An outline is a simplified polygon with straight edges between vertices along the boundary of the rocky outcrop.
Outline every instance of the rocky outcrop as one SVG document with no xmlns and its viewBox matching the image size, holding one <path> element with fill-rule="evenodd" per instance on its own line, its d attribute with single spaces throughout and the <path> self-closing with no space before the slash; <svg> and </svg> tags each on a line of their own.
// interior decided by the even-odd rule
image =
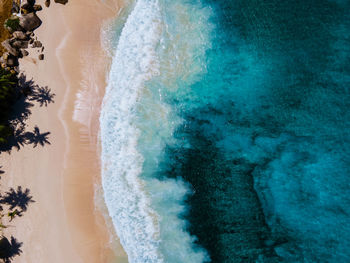
<svg viewBox="0 0 350 263">
<path fill-rule="evenodd" d="M 38 28 L 42 23 L 42 22 L 38 16 L 34 13 L 28 13 L 30 14 L 22 15 L 19 19 L 19 25 L 26 31 L 32 31 Z"/>
<path fill-rule="evenodd" d="M 67 2 L 68 4 L 68 0 L 54 0 L 56 4 L 57 3 L 64 4 L 64 6 Z"/>
<path fill-rule="evenodd" d="M 22 41 L 16 40 L 12 43 L 12 47 L 18 49 L 24 48 L 28 48 L 28 41 Z"/>
<path fill-rule="evenodd" d="M 37 48 L 38 56 L 38 60 L 44 60 L 44 46 L 37 38 L 34 33 L 34 30 L 41 26 L 42 22 L 35 12 L 41 11 L 43 9 L 42 5 L 35 3 L 35 0 L 21 0 L 21 5 L 20 7 L 18 1 L 13 1 L 12 10 L 13 13 L 21 13 L 21 16 L 15 15 L 12 16 L 6 21 L 5 26 L 12 36 L 11 39 L 4 40 L 1 44 L 7 51 L 0 58 L 1 67 L 11 71 L 18 71 L 18 59 L 29 55 L 29 53 L 26 49 L 30 46 L 32 48 Z M 63 4 L 64 5 L 68 3 L 68 0 L 54 0 L 55 3 Z M 52 0 L 42 0 L 46 7 L 50 6 Z"/>
<path fill-rule="evenodd" d="M 9 39 L 6 40 L 2 42 L 2 46 L 12 55 L 17 57 L 18 55 L 19 57 L 19 52 L 16 48 L 12 47 L 11 43 Z"/>
<path fill-rule="evenodd" d="M 20 31 L 15 31 L 13 34 L 13 38 L 21 40 L 27 40 L 28 38 L 28 37 L 24 32 Z"/>
</svg>

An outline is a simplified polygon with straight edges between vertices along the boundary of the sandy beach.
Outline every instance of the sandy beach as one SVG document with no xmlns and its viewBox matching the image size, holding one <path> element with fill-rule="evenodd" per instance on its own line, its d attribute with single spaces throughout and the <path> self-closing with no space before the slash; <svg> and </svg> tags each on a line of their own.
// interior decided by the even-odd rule
<svg viewBox="0 0 350 263">
<path fill-rule="evenodd" d="M 105 80 L 110 60 L 101 47 L 100 35 L 102 25 L 110 18 L 114 17 L 122 7 L 117 1 L 107 1 L 102 4 L 97 0 L 72 0 L 65 6 L 52 2 L 50 7 L 46 8 L 42 0 L 36 3 L 43 5 L 43 11 L 37 13 L 44 23 L 34 33 L 43 44 L 45 59 L 39 62 L 37 50 L 29 50 L 30 56 L 21 60 L 20 65 L 28 80 L 33 79 L 37 85 L 50 88 L 55 95 L 54 102 L 45 107 L 37 104 L 31 108 L 32 113 L 28 121 L 26 130 L 31 131 L 37 125 L 41 133 L 50 132 L 48 139 L 50 143 L 43 146 L 39 145 L 33 149 L 31 145 L 26 145 L 18 151 L 14 149 L 10 154 L 2 153 L 0 157 L 2 168 L 6 173 L 2 176 L 1 186 L 4 190 L 13 187 L 29 188 L 34 201 L 23 216 L 15 220 L 5 231 L 8 236 L 14 236 L 19 242 L 23 242 L 21 255 L 14 258 L 13 262 L 53 263 L 72 262 L 76 263 L 83 262 L 99 263 L 106 262 L 127 262 L 126 256 L 120 245 L 109 220 L 103 201 L 100 183 L 100 173 L 99 142 L 98 138 L 100 105 L 104 94 Z"/>
</svg>

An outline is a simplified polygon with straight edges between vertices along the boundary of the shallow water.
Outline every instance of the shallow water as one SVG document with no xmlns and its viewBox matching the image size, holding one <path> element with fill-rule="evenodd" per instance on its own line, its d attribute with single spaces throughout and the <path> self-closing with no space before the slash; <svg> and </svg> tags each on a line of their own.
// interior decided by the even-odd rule
<svg viewBox="0 0 350 263">
<path fill-rule="evenodd" d="M 105 199 L 116 230 L 131 262 L 350 262 L 348 249 L 350 228 L 349 205 L 349 108 L 349 66 L 350 4 L 346 1 L 301 1 L 205 0 L 201 1 L 139 0 L 132 4 L 121 34 L 114 36 L 116 45 L 109 46 L 114 57 L 101 115 L 102 174 Z"/>
</svg>

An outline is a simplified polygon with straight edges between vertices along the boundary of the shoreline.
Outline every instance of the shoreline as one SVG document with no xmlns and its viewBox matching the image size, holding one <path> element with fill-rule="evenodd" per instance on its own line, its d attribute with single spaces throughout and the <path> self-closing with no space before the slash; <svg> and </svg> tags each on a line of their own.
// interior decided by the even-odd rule
<svg viewBox="0 0 350 263">
<path fill-rule="evenodd" d="M 10 235 L 14 234 L 22 243 L 23 254 L 14 258 L 14 262 L 127 262 L 125 253 L 118 242 L 113 229 L 108 228 L 109 224 L 104 203 L 100 201 L 97 208 L 95 198 L 104 199 L 99 193 L 101 187 L 98 133 L 99 129 L 99 108 L 103 98 L 109 59 L 102 49 L 100 40 L 101 35 L 100 30 L 103 23 L 118 13 L 118 3 L 113 1 L 106 3 L 110 7 L 98 5 L 98 1 L 92 0 L 88 3 L 82 0 L 74 0 L 63 6 L 52 1 L 51 6 L 38 13 L 43 22 L 42 26 L 34 32 L 45 47 L 45 61 L 37 61 L 35 52 L 30 49 L 30 56 L 20 60 L 20 69 L 39 86 L 47 86 L 56 94 L 55 103 L 44 107 L 36 106 L 32 108 L 32 115 L 29 120 L 27 129 L 32 129 L 36 124 L 42 132 L 50 131 L 49 140 L 51 144 L 44 147 L 39 146 L 34 149 L 27 145 L 17 152 L 13 150 L 10 155 L 3 155 L 3 168 L 9 175 L 1 181 L 3 186 L 12 187 L 20 185 L 31 190 L 31 194 L 36 202 L 31 205 L 23 218 L 18 219 L 16 227 L 5 230 Z M 81 107 L 81 113 L 87 114 L 82 124 L 72 119 L 78 92 L 92 97 L 86 99 L 90 107 Z M 86 54 L 81 54 L 85 47 L 94 51 L 89 57 L 93 62 L 84 64 L 81 60 Z M 91 66 L 96 78 L 84 78 L 84 66 Z M 81 16 L 77 15 L 83 6 L 84 10 Z M 43 0 L 36 3 L 44 5 Z M 84 91 L 83 82 L 87 87 Z"/>
<path fill-rule="evenodd" d="M 106 228 L 106 223 L 111 225 L 106 206 L 103 201 L 96 207 L 95 197 L 103 200 L 103 196 L 95 195 L 101 187 L 100 167 L 99 130 L 99 114 L 106 84 L 106 75 L 109 68 L 110 60 L 101 46 L 101 29 L 105 21 L 117 15 L 112 12 L 106 17 L 106 8 L 99 8 L 98 1 L 87 3 L 82 1 L 72 3 L 71 14 L 66 13 L 65 22 L 69 24 L 71 38 L 67 38 L 65 46 L 70 48 L 62 49 L 59 56 L 61 63 L 61 69 L 67 78 L 68 85 L 72 90 L 66 101 L 66 109 L 62 110 L 60 117 L 68 124 L 67 129 L 71 135 L 67 157 L 67 172 L 64 179 L 64 199 L 67 210 L 73 215 L 68 219 L 73 235 L 73 243 L 85 258 L 83 262 L 115 262 L 116 258 L 120 262 L 126 262 L 126 256 L 122 251 L 120 244 L 116 242 L 117 238 L 113 229 Z M 103 252 L 98 260 L 92 260 L 88 254 L 91 249 L 91 245 L 82 245 L 82 243 L 96 243 L 95 236 L 91 230 L 91 223 L 95 223 L 96 232 L 100 234 L 104 242 L 100 243 Z M 76 18 L 80 6 L 84 6 L 84 22 Z M 81 207 L 80 199 L 92 198 L 89 206 Z M 87 222 L 85 213 L 95 213 L 94 222 Z M 92 177 L 92 181 L 85 184 L 85 177 L 87 173 Z M 94 25 L 94 27 L 85 27 L 81 28 L 80 23 Z M 78 58 L 73 62 L 69 60 L 74 54 Z M 84 238 L 78 233 L 85 232 Z M 84 151 L 84 159 L 79 155 Z M 90 13 L 86 14 L 88 4 Z M 90 35 L 98 37 L 98 41 Z M 74 71 L 80 68 L 80 72 Z M 75 173 L 78 169 L 79 173 Z M 76 187 L 79 183 L 80 187 Z"/>
</svg>

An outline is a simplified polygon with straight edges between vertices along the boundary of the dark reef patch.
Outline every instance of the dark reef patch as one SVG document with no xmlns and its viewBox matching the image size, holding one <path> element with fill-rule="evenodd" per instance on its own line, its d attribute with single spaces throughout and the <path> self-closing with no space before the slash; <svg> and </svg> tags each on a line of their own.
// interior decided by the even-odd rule
<svg viewBox="0 0 350 263">
<path fill-rule="evenodd" d="M 166 151 L 168 163 L 163 164 L 165 172 L 166 167 L 170 168 L 166 173 L 168 177 L 176 177 L 180 176 L 192 185 L 193 193 L 187 201 L 190 205 L 188 217 L 191 223 L 189 230 L 199 238 L 200 242 L 210 253 L 212 262 L 254 262 L 259 258 L 274 262 L 278 259 L 271 246 L 276 242 L 271 240 L 271 234 L 265 222 L 264 215 L 254 188 L 253 178 L 251 174 L 256 165 L 239 156 L 233 156 L 227 159 L 216 144 L 218 140 L 215 136 L 207 134 L 206 127 L 211 125 L 208 117 L 211 113 L 213 118 L 217 112 L 204 109 L 196 111 L 195 115 L 188 115 L 186 119 L 190 120 L 177 132 L 178 138 L 188 138 L 186 146 L 181 148 L 174 148 L 168 147 Z M 205 116 L 199 120 L 198 116 Z"/>
</svg>

